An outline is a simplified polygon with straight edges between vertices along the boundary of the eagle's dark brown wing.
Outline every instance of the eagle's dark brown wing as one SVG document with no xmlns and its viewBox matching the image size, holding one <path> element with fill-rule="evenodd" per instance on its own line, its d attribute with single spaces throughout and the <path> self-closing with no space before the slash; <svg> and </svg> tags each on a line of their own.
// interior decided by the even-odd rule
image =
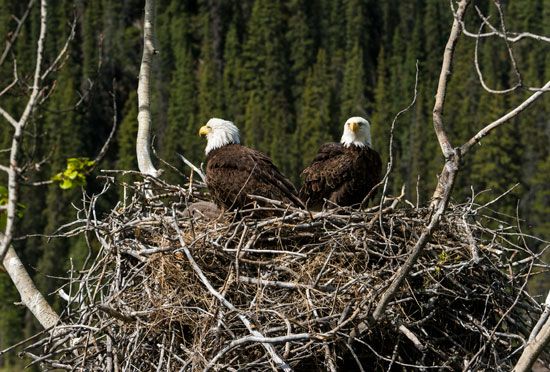
<svg viewBox="0 0 550 372">
<path fill-rule="evenodd" d="M 301 202 L 293 185 L 277 168 L 268 156 L 256 150 L 235 144 L 224 146 L 213 151 L 208 155 L 206 172 L 207 184 L 215 202 L 225 209 L 231 209 L 240 208 L 250 202 L 248 195 L 253 194 L 295 205 L 300 206 Z"/>
<path fill-rule="evenodd" d="M 333 192 L 341 185 L 351 178 L 352 164 L 348 161 L 342 145 L 337 143 L 328 143 L 321 146 L 311 164 L 302 171 L 303 184 L 300 191 L 300 196 L 306 205 L 313 208 L 319 208 L 324 203 L 324 199 L 329 199 Z"/>
<path fill-rule="evenodd" d="M 312 162 L 302 173 L 303 185 L 300 191 L 300 196 L 308 207 L 315 209 L 322 207 L 325 199 L 342 206 L 347 206 L 360 203 L 376 183 L 380 181 L 381 171 L 381 159 L 377 152 L 367 147 L 361 148 L 353 146 L 347 148 L 337 143 L 328 143 L 321 146 L 316 156 Z"/>
</svg>

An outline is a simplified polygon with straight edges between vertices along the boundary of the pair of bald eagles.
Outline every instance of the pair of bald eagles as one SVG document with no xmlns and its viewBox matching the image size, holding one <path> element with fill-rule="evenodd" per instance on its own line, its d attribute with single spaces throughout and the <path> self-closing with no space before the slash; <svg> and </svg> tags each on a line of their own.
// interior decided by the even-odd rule
<svg viewBox="0 0 550 372">
<path fill-rule="evenodd" d="M 306 207 L 312 210 L 318 210 L 324 207 L 359 205 L 381 178 L 381 159 L 378 153 L 371 148 L 370 126 L 368 121 L 360 117 L 352 117 L 346 121 L 340 143 L 327 143 L 322 145 L 312 163 L 302 171 L 303 184 L 299 193 L 289 179 L 282 174 L 267 155 L 251 148 L 240 145 L 239 130 L 232 122 L 212 117 L 198 132 L 207 139 L 206 154 L 206 182 L 215 203 L 223 210 L 241 209 L 253 201 L 250 195 L 256 195 L 299 207 Z"/>
</svg>

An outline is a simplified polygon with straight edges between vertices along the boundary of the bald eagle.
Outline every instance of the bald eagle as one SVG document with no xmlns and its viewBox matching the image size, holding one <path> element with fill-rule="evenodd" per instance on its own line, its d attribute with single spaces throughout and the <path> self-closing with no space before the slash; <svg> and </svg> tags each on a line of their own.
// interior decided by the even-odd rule
<svg viewBox="0 0 550 372">
<path fill-rule="evenodd" d="M 217 118 L 211 118 L 199 131 L 199 136 L 206 136 L 207 142 L 205 153 L 207 158 L 206 163 L 206 183 L 215 203 L 223 210 L 241 209 L 253 201 L 248 195 L 256 195 L 280 201 L 295 206 L 303 206 L 294 186 L 277 168 L 268 156 L 259 151 L 240 145 L 239 130 L 232 122 Z"/>
<path fill-rule="evenodd" d="M 380 156 L 371 146 L 370 123 L 362 117 L 351 117 L 346 121 L 340 143 L 326 143 L 320 147 L 317 154 L 311 164 L 303 170 L 301 175 L 303 179 L 303 185 L 300 191 L 300 197 L 310 209 L 320 209 L 325 204 L 325 199 L 336 205 L 343 206 L 349 206 L 361 203 L 371 190 L 381 179 L 382 164 Z M 374 191 L 369 199 L 373 198 Z"/>
</svg>

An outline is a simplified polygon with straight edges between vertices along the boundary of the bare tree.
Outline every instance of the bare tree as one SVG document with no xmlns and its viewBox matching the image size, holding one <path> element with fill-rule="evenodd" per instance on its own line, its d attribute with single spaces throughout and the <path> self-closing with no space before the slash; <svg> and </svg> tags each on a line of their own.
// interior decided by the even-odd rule
<svg viewBox="0 0 550 372">
<path fill-rule="evenodd" d="M 19 188 L 24 166 L 20 164 L 20 151 L 22 139 L 26 128 L 30 121 L 36 108 L 47 99 L 42 82 L 59 68 L 69 49 L 70 42 L 74 39 L 76 22 L 73 22 L 70 32 L 62 48 L 49 65 L 44 65 L 44 47 L 47 34 L 48 8 L 48 0 L 40 0 L 40 24 L 39 35 L 36 47 L 36 58 L 31 89 L 21 116 L 17 119 L 4 108 L 0 107 L 0 114 L 12 128 L 13 133 L 9 156 L 9 165 L 0 165 L 0 171 L 6 172 L 8 176 L 8 196 L 7 205 L 0 205 L 0 210 L 6 213 L 7 217 L 4 231 L 0 233 L 0 261 L 13 282 L 21 297 L 21 301 L 32 313 L 45 329 L 52 329 L 60 320 L 58 315 L 48 303 L 41 292 L 37 289 L 29 274 L 12 245 L 12 241 L 16 232 L 15 227 L 19 197 Z M 6 61 L 10 51 L 17 39 L 20 30 L 36 1 L 30 0 L 24 14 L 17 21 L 17 26 L 15 30 L 7 41 L 6 46 L 0 58 L 0 66 Z M 116 127 L 116 106 L 114 107 L 115 117 L 114 124 L 110 134 L 93 163 L 95 167 L 104 156 L 113 137 Z M 17 60 L 13 59 L 14 80 L 0 92 L 0 96 L 4 95 L 19 82 L 19 76 L 17 72 Z M 51 179 L 36 184 L 42 185 L 52 183 Z"/>
<path fill-rule="evenodd" d="M 0 165 L 0 170 L 7 172 L 8 176 L 8 202 L 6 206 L 7 220 L 5 230 L 0 236 L 0 260 L 21 296 L 22 303 L 29 309 L 44 328 L 49 329 L 59 322 L 58 316 L 35 286 L 24 266 L 11 244 L 14 234 L 14 227 L 18 200 L 19 178 L 21 169 L 18 162 L 20 146 L 24 128 L 28 123 L 38 103 L 42 80 L 44 79 L 43 70 L 43 63 L 44 45 L 47 29 L 47 0 L 40 0 L 40 30 L 36 48 L 36 63 L 31 93 L 24 110 L 18 121 L 9 113 L 0 107 L 0 113 L 13 128 L 13 133 L 8 166 Z M 11 48 L 14 39 L 7 44 L 6 49 Z M 17 83 L 18 77 L 16 72 L 13 80 Z M 28 9 L 21 21 L 22 22 L 30 10 Z M 33 2 L 29 2 L 30 9 Z M 52 71 L 49 67 L 46 71 Z M 15 84 L 10 84 L 9 88 Z"/>
</svg>

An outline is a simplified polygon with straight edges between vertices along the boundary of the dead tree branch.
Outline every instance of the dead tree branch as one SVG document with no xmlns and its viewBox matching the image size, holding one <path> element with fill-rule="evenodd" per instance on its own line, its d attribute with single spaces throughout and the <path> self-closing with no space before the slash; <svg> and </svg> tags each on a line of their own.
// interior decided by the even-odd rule
<svg viewBox="0 0 550 372">
<path fill-rule="evenodd" d="M 459 148 L 462 155 L 466 154 L 468 151 L 484 137 L 497 127 L 507 122 L 519 114 L 527 108 L 534 102 L 542 96 L 546 91 L 550 90 L 550 79 L 542 88 L 534 93 L 528 98 L 514 109 L 509 112 L 486 126 L 482 129 L 469 140 Z"/>
</svg>

